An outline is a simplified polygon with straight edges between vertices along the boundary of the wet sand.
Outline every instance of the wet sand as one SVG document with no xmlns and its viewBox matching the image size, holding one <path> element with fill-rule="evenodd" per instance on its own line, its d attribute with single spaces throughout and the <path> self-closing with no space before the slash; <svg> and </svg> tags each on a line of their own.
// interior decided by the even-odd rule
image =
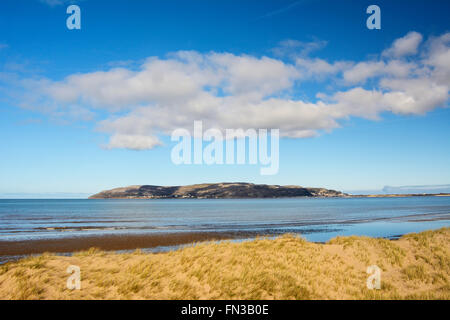
<svg viewBox="0 0 450 320">
<path fill-rule="evenodd" d="M 109 251 L 120 250 L 131 250 L 141 248 L 152 248 L 160 246 L 172 246 L 186 244 L 193 242 L 232 239 L 241 239 L 255 236 L 258 234 L 247 232 L 195 232 L 191 233 L 170 233 L 138 235 L 139 234 L 129 235 L 116 235 L 94 236 L 78 237 L 55 239 L 27 240 L 28 241 L 0 241 L 0 256 L 13 256 L 45 253 L 43 252 L 63 253 L 80 251 L 95 247 L 100 249 Z"/>
</svg>

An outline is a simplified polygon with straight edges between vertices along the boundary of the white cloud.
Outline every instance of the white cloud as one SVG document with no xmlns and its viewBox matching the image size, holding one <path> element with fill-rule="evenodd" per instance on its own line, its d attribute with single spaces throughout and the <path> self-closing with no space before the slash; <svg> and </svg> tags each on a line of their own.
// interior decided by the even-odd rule
<svg viewBox="0 0 450 320">
<path fill-rule="evenodd" d="M 450 86 L 450 32 L 449 32 L 439 37 L 434 37 L 430 39 L 427 43 L 428 49 L 425 59 L 425 64 L 431 68 L 432 68 L 432 76 L 435 80 L 448 86 Z"/>
<path fill-rule="evenodd" d="M 265 56 L 259 57 L 226 53 L 181 51 L 170 54 L 164 58 L 152 57 L 143 62 L 139 68 L 115 68 L 105 71 L 71 75 L 61 81 L 42 79 L 38 81 L 27 80 L 27 93 L 23 98 L 22 105 L 39 106 L 48 113 L 56 115 L 60 114 L 87 119 L 100 109 L 108 115 L 98 122 L 98 129 L 111 135 L 108 148 L 150 149 L 161 144 L 158 135 L 169 135 L 176 128 L 192 129 L 194 120 L 202 120 L 206 128 L 279 128 L 281 136 L 297 138 L 309 137 L 338 128 L 342 120 L 352 116 L 377 120 L 384 111 L 399 114 L 422 114 L 448 103 L 450 64 L 450 34 L 428 40 L 419 55 L 408 61 L 397 57 L 413 52 L 417 45 L 406 45 L 404 40 L 394 42 L 392 56 L 385 55 L 382 60 L 358 61 L 329 61 L 317 58 L 298 57 L 291 63 Z M 302 93 L 302 84 L 306 81 L 315 82 L 326 81 L 329 94 L 313 93 L 311 99 L 306 99 Z M 404 39 L 419 38 L 415 33 L 409 33 Z M 371 78 L 370 85 L 365 84 Z"/>
<path fill-rule="evenodd" d="M 305 57 L 309 56 L 313 52 L 319 50 L 323 48 L 327 45 L 327 41 L 316 39 L 310 42 L 304 42 L 292 39 L 287 39 L 279 42 L 277 47 L 271 50 L 277 56 L 282 57 L 286 56 L 292 58 L 301 57 Z"/>
<path fill-rule="evenodd" d="M 352 68 L 344 72 L 343 76 L 344 80 L 350 83 L 364 83 L 367 79 L 384 73 L 385 66 L 384 62 L 380 61 L 372 61 L 370 62 L 361 62 L 357 64 Z"/>
<path fill-rule="evenodd" d="M 285 64 L 281 61 L 266 57 L 258 58 L 247 56 L 238 56 L 231 54 L 212 54 L 209 58 L 223 76 L 224 86 L 225 92 L 234 95 L 248 94 L 262 97 L 267 96 L 291 87 L 294 79 L 299 77 L 299 73 L 294 66 Z"/>
<path fill-rule="evenodd" d="M 158 145 L 161 145 L 161 142 L 157 138 L 152 136 L 134 135 L 115 134 L 110 138 L 109 148 L 125 148 L 135 150 L 142 150 L 151 149 Z"/>
<path fill-rule="evenodd" d="M 409 55 L 413 55 L 417 53 L 419 44 L 422 42 L 422 34 L 412 31 L 405 36 L 394 41 L 391 47 L 383 52 L 383 56 L 401 57 Z"/>
<path fill-rule="evenodd" d="M 335 109 L 335 117 L 339 118 L 343 118 L 351 116 L 355 116 L 370 119 L 378 119 L 378 114 L 388 107 L 383 102 L 383 93 L 377 90 L 367 90 L 361 87 L 357 87 L 346 91 L 341 91 L 334 94 L 332 100 L 336 102 Z"/>
<path fill-rule="evenodd" d="M 351 68 L 352 64 L 351 62 L 341 61 L 330 63 L 325 60 L 318 58 L 310 59 L 312 58 L 297 58 L 295 62 L 301 73 L 305 77 L 314 77 L 323 78 L 324 76 L 328 76 L 333 75 L 348 69 Z"/>
<path fill-rule="evenodd" d="M 418 78 L 416 79 L 386 79 L 382 80 L 381 85 L 390 90 L 389 92 L 384 94 L 384 97 L 388 106 L 390 106 L 390 110 L 395 113 L 408 114 L 422 114 L 444 104 L 448 99 L 448 86 L 436 83 L 427 78 Z"/>
<path fill-rule="evenodd" d="M 350 68 L 347 68 L 343 73 L 343 78 L 347 83 L 352 84 L 363 84 L 369 79 L 382 76 L 382 77 L 386 77 L 405 78 L 409 76 L 414 72 L 417 67 L 414 63 L 410 63 L 400 60 L 391 60 L 386 63 L 383 61 L 370 61 L 357 63 L 357 64 Z"/>
<path fill-rule="evenodd" d="M 145 103 L 171 105 L 195 100 L 201 94 L 204 98 L 208 91 L 204 88 L 220 89 L 227 95 L 245 96 L 260 99 L 291 87 L 294 80 L 299 77 L 299 71 L 293 66 L 267 57 L 257 58 L 249 56 L 238 56 L 226 53 L 222 54 L 214 53 L 203 55 L 193 52 L 181 52 L 172 55 L 167 59 L 150 58 L 144 63 L 139 71 L 133 71 L 123 68 L 117 68 L 106 71 L 72 75 L 61 82 L 56 82 L 45 88 L 48 95 L 54 100 L 65 103 L 74 103 L 78 101 L 97 107 L 105 107 L 115 111 L 122 109 L 127 109 Z"/>
<path fill-rule="evenodd" d="M 416 71 L 417 66 L 413 63 L 409 63 L 401 60 L 390 60 L 385 66 L 385 70 L 384 70 L 386 74 L 399 78 L 405 78 L 409 76 Z"/>
</svg>

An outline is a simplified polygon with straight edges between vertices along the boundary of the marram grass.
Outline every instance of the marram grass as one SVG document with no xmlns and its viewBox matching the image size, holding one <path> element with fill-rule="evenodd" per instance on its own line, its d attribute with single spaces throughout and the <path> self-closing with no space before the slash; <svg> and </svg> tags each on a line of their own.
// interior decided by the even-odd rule
<svg viewBox="0 0 450 320">
<path fill-rule="evenodd" d="M 406 235 L 395 241 L 365 237 L 337 237 L 324 244 L 311 243 L 293 235 L 285 235 L 275 239 L 260 238 L 253 241 L 241 242 L 201 243 L 171 252 L 155 254 L 146 254 L 139 251 L 127 254 L 108 253 L 93 249 L 69 257 L 46 254 L 8 263 L 0 267 L 0 299 L 7 299 L 450 299 L 450 259 L 449 255 L 450 237 L 450 227 L 438 230 Z M 366 285 L 367 275 L 366 270 L 369 265 L 377 265 L 381 270 L 381 290 L 369 290 Z M 67 290 L 66 282 L 69 275 L 65 271 L 70 264 L 81 268 L 81 290 Z"/>
</svg>

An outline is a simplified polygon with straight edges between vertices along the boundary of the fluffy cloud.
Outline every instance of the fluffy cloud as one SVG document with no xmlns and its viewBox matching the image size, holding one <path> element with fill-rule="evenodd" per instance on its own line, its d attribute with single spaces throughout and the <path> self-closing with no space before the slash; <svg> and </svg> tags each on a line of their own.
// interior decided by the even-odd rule
<svg viewBox="0 0 450 320">
<path fill-rule="evenodd" d="M 441 36 L 433 38 L 429 40 L 425 61 L 424 63 L 431 68 L 432 72 L 432 77 L 438 82 L 450 86 L 450 49 L 449 51 L 450 43 L 450 33 L 447 33 Z"/>
<path fill-rule="evenodd" d="M 295 57 L 294 58 L 298 56 L 305 57 L 309 56 L 312 52 L 319 50 L 323 48 L 327 45 L 327 41 L 317 39 L 313 41 L 309 42 L 303 42 L 296 40 L 291 39 L 287 39 L 280 42 L 276 48 L 272 49 L 272 52 L 277 56 L 283 57 L 284 56 L 291 57 Z"/>
<path fill-rule="evenodd" d="M 369 78 L 385 73 L 385 66 L 384 62 L 380 61 L 373 61 L 371 62 L 361 62 L 357 64 L 352 68 L 344 72 L 343 76 L 346 81 L 350 83 L 356 83 L 365 82 Z"/>
<path fill-rule="evenodd" d="M 376 59 L 365 61 L 332 61 L 300 55 L 289 57 L 291 62 L 266 56 L 260 57 L 227 53 L 182 51 L 172 53 L 163 58 L 155 57 L 149 58 L 137 68 L 120 67 L 105 71 L 71 75 L 60 81 L 42 80 L 29 82 L 28 91 L 33 94 L 28 104 L 45 106 L 54 112 L 73 112 L 78 108 L 82 115 L 99 114 L 104 117 L 97 124 L 100 131 L 110 134 L 109 148 L 126 148 L 136 150 L 150 149 L 161 144 L 158 135 L 170 135 L 175 128 L 192 129 L 194 120 L 202 120 L 205 127 L 226 128 L 279 128 L 282 136 L 296 138 L 310 137 L 339 127 L 342 119 L 353 117 L 377 119 L 383 111 L 399 114 L 423 114 L 438 107 L 447 106 L 450 81 L 450 33 L 430 39 L 420 47 L 422 36 L 414 31 L 397 40 Z M 302 90 L 302 84 L 317 81 L 331 93 L 313 92 L 308 99 Z M 284 44 L 299 47 L 298 42 Z M 415 54 L 414 58 L 406 57 Z"/>
<path fill-rule="evenodd" d="M 383 55 L 388 56 L 397 57 L 401 57 L 409 55 L 417 54 L 419 44 L 422 42 L 422 35 L 416 32 L 409 32 L 407 35 L 394 41 L 393 45 L 388 49 L 383 52 Z"/>
<path fill-rule="evenodd" d="M 365 83 L 368 79 L 381 76 L 385 77 L 387 76 L 391 76 L 399 78 L 405 78 L 411 75 L 415 71 L 416 65 L 412 63 L 407 62 L 400 60 L 391 60 L 387 62 L 376 60 L 378 61 L 374 61 L 360 62 L 350 68 L 346 68 L 343 74 L 343 79 L 350 84 L 360 84 Z"/>
<path fill-rule="evenodd" d="M 137 135 L 115 134 L 110 137 L 109 148 L 125 148 L 135 150 L 142 150 L 151 149 L 156 146 L 161 145 L 161 143 L 158 138 L 151 136 Z"/>
<path fill-rule="evenodd" d="M 352 62 L 340 61 L 330 63 L 325 60 L 318 58 L 313 59 L 309 58 L 297 58 L 295 62 L 297 66 L 303 75 L 303 76 L 310 77 L 322 78 L 328 76 L 336 74 L 345 70 L 349 70 L 353 64 Z"/>
</svg>

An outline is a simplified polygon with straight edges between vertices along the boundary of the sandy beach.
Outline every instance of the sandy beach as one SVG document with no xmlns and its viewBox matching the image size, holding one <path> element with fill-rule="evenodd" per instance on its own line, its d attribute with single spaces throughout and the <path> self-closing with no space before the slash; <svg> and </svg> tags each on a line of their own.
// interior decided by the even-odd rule
<svg viewBox="0 0 450 320">
<path fill-rule="evenodd" d="M 201 243 L 164 253 L 143 253 L 139 251 L 120 254 L 102 251 L 94 248 L 67 257 L 49 254 L 23 259 L 17 262 L 10 262 L 0 266 L 0 299 L 7 299 L 446 299 L 450 299 L 450 227 L 437 230 L 408 234 L 396 240 L 362 237 L 337 237 L 323 244 L 309 242 L 297 236 L 287 234 L 275 239 L 259 238 L 251 241 L 237 242 L 230 241 Z M 81 290 L 69 290 L 66 286 L 69 266 L 80 267 Z M 367 267 L 376 265 L 380 272 L 380 289 L 367 288 Z"/>
</svg>

